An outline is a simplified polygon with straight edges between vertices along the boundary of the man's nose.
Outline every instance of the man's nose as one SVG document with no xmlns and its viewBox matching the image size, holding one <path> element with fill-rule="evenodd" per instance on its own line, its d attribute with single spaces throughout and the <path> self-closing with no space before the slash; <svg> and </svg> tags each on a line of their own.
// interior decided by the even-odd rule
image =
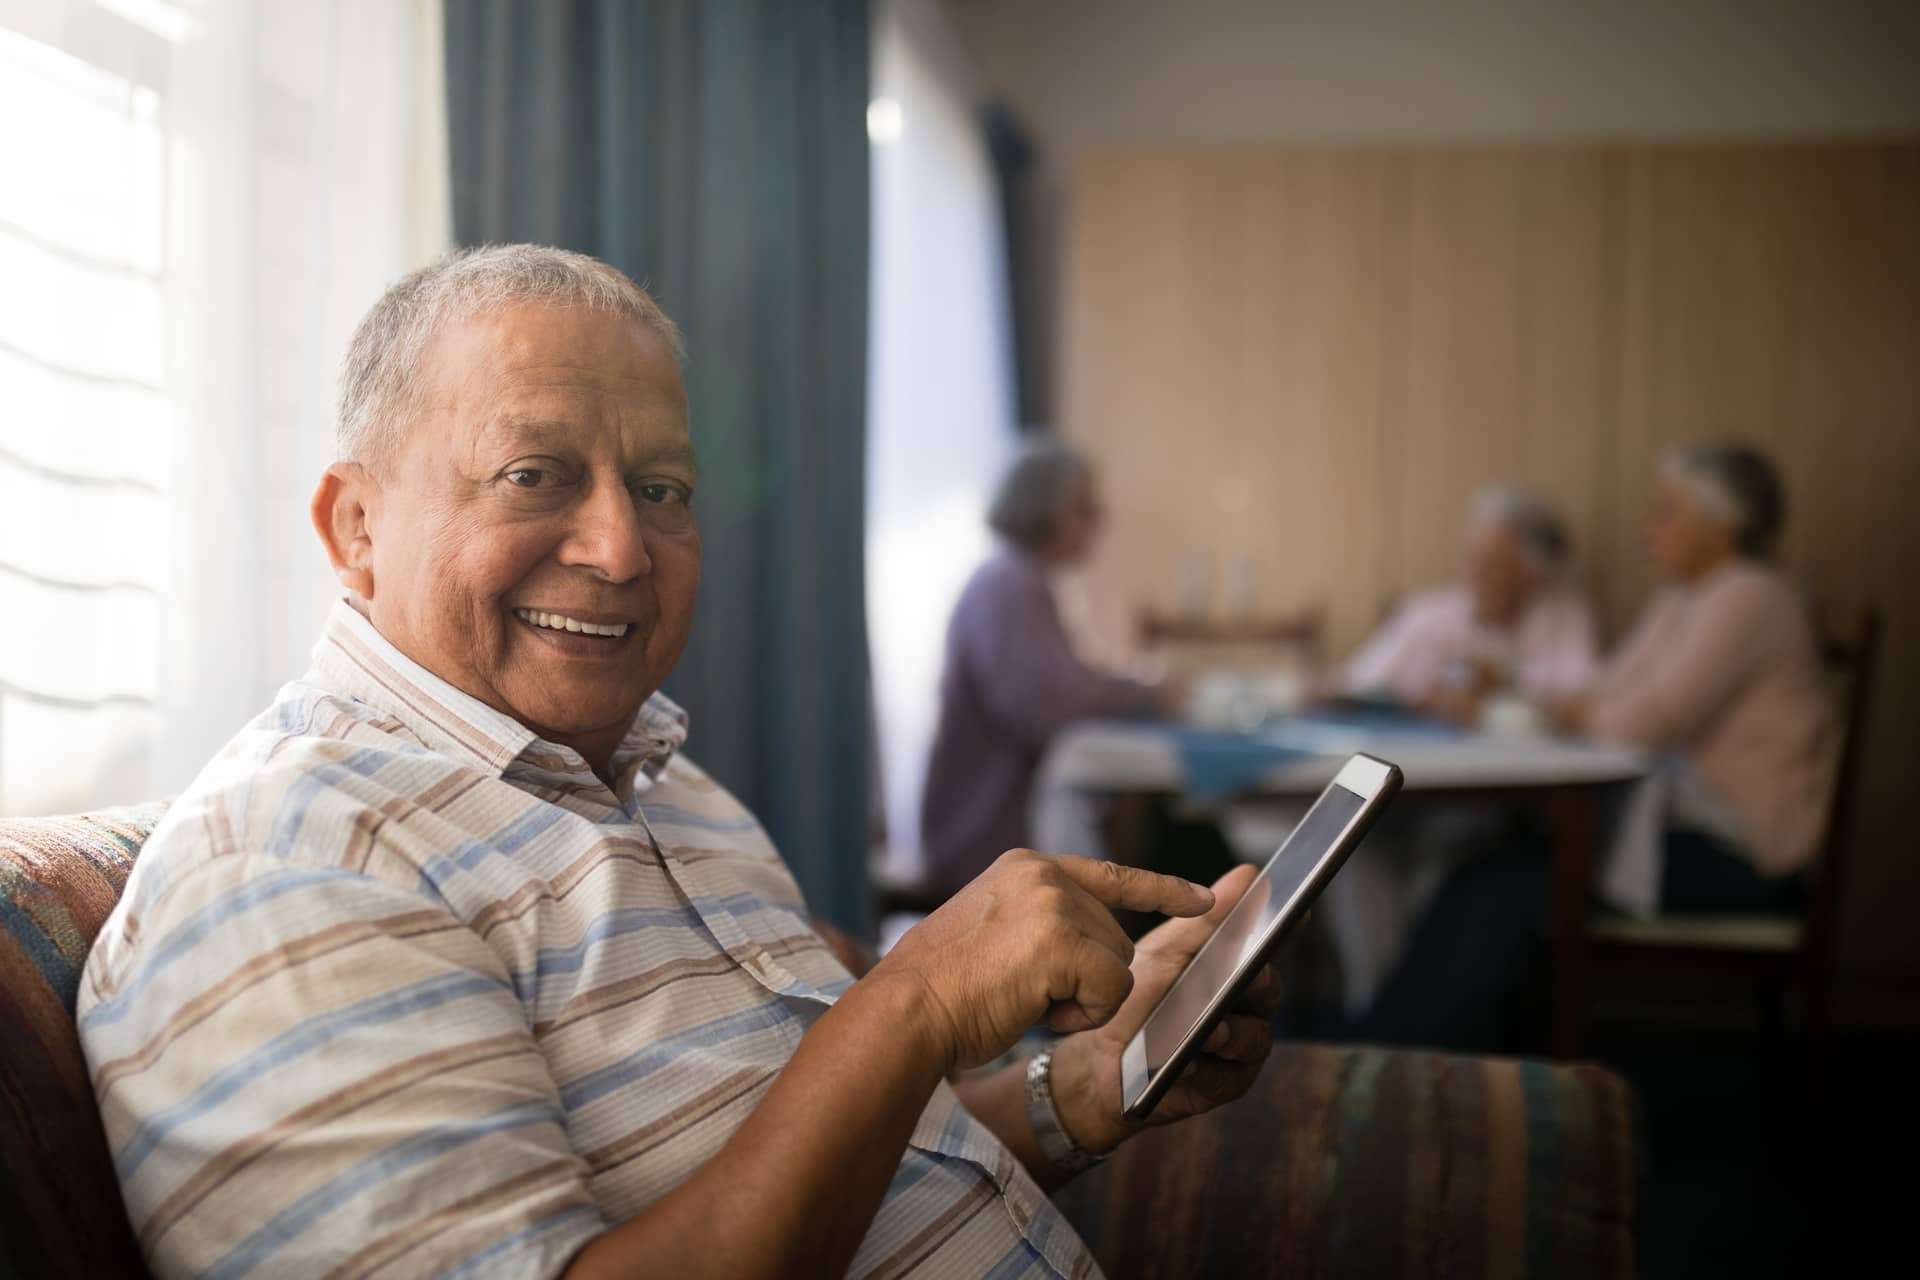
<svg viewBox="0 0 1920 1280">
<path fill-rule="evenodd" d="M 590 568 L 610 582 L 625 583 L 650 572 L 652 562 L 645 542 L 645 531 L 632 494 L 620 483 L 596 484 L 578 510 L 575 525 L 561 553 L 561 561 L 568 566 Z"/>
</svg>

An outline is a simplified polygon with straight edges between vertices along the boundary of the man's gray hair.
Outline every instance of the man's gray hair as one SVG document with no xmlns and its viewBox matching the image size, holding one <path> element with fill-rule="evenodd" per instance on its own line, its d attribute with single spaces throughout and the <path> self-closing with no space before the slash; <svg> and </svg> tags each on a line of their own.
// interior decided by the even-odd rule
<svg viewBox="0 0 1920 1280">
<path fill-rule="evenodd" d="M 1564 522 L 1546 502 L 1530 492 L 1510 486 L 1495 486 L 1482 491 L 1475 500 L 1473 518 L 1476 524 L 1493 523 L 1507 530 L 1541 572 L 1551 575 L 1559 572 L 1571 554 L 1572 542 Z"/>
<path fill-rule="evenodd" d="M 987 520 L 991 529 L 1016 546 L 1030 551 L 1045 545 L 1054 536 L 1059 516 L 1076 483 L 1092 471 L 1086 456 L 1055 439 L 1034 442 L 1023 447 L 1003 476 L 990 503 Z"/>
<path fill-rule="evenodd" d="M 684 356 L 684 343 L 676 325 L 643 288 L 614 267 L 582 254 L 542 245 L 507 244 L 455 250 L 393 284 L 356 327 L 343 364 L 336 429 L 339 458 L 369 462 L 387 456 L 418 411 L 417 390 L 421 381 L 420 361 L 428 345 L 445 327 L 506 305 L 535 302 L 592 308 L 644 324 L 665 343 L 677 361 Z"/>
</svg>

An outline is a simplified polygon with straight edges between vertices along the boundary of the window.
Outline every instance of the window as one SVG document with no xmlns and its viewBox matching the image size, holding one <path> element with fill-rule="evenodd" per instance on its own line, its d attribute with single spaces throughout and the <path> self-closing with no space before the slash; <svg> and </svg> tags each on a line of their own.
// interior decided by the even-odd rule
<svg viewBox="0 0 1920 1280">
<path fill-rule="evenodd" d="M 874 102 L 870 109 L 872 230 L 868 416 L 867 585 L 870 646 L 890 871 L 907 878 L 920 872 L 917 810 L 937 715 L 937 693 L 948 617 L 966 580 L 992 547 L 984 517 L 991 488 L 1013 450 L 1016 432 L 1010 332 L 998 188 L 972 103 L 939 64 L 940 34 L 917 29 L 923 10 L 890 4 L 879 9 L 874 46 Z"/>
<path fill-rule="evenodd" d="M 167 159 L 157 87 L 12 31 L 0 28 L 0 120 L 8 121 L 10 180 L 0 184 L 0 279 L 8 282 L 0 313 L 0 531 L 0 812 L 15 812 L 31 801 L 59 808 L 84 803 L 95 769 L 119 756 L 140 757 L 152 733 L 157 692 L 160 606 L 167 584 L 165 529 L 173 423 L 166 378 L 163 284 Z M 158 38 L 130 28 L 122 48 L 151 48 Z"/>
<path fill-rule="evenodd" d="M 304 514 L 317 474 L 331 460 L 334 372 L 352 327 L 385 285 L 448 244 L 438 0 L 42 0 L 0 11 L 0 524 L 0 815 L 58 812 L 176 792 L 284 681 L 299 674 L 335 589 Z"/>
</svg>

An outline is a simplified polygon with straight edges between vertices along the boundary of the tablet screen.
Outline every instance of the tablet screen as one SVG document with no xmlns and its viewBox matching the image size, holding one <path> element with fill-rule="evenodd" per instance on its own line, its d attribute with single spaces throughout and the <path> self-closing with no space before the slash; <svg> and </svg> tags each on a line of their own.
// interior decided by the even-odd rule
<svg viewBox="0 0 1920 1280">
<path fill-rule="evenodd" d="M 1325 790 L 1151 1016 L 1143 1029 L 1148 1072 L 1157 1074 L 1206 1011 L 1215 994 L 1231 981 L 1242 962 L 1257 952 L 1272 925 L 1345 830 L 1367 803 L 1364 797 L 1338 784 Z"/>
</svg>

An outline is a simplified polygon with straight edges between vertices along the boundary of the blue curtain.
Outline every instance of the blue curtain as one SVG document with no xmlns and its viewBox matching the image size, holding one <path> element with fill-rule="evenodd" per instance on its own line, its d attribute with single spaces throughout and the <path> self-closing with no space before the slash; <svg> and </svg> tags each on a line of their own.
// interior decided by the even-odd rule
<svg viewBox="0 0 1920 1280">
<path fill-rule="evenodd" d="M 647 285 L 685 330 L 705 567 L 694 637 L 668 688 L 693 718 L 689 752 L 761 815 L 819 914 L 858 931 L 868 926 L 869 724 L 863 569 L 864 435 L 868 229 L 868 11 L 864 0 L 446 0 L 446 53 L 455 237 L 462 243 L 537 241 L 593 254 Z"/>
</svg>

